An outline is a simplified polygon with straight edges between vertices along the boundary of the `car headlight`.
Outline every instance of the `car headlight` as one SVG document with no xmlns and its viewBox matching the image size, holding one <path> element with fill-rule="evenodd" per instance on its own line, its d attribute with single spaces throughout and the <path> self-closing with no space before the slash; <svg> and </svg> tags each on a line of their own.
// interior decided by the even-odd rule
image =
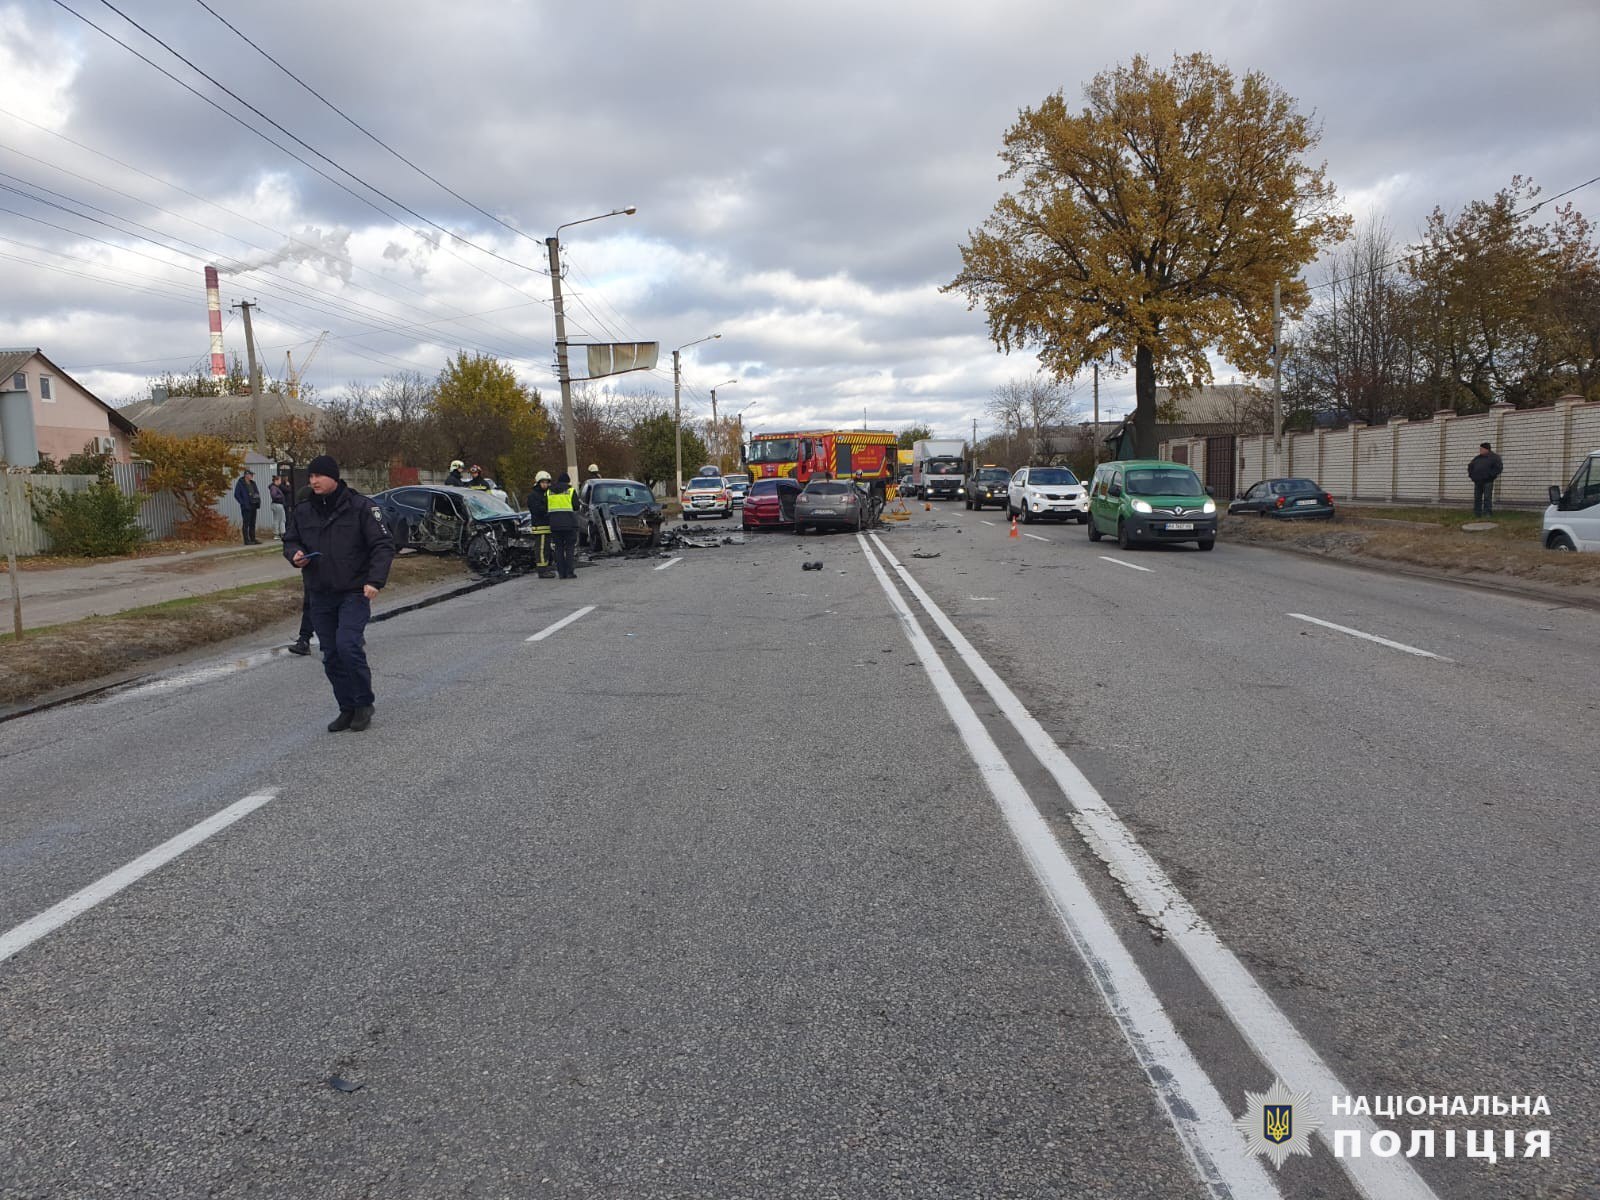
<svg viewBox="0 0 1600 1200">
<path fill-rule="evenodd" d="M 1150 514 L 1153 510 L 1151 505 L 1147 502 L 1141 499 L 1136 499 L 1131 500 L 1131 506 L 1134 512 L 1145 514 Z"/>
<path fill-rule="evenodd" d="M 1217 510 L 1216 502 L 1212 499 L 1208 498 L 1205 502 L 1203 508 L 1204 513 L 1209 514 L 1214 514 Z"/>
</svg>

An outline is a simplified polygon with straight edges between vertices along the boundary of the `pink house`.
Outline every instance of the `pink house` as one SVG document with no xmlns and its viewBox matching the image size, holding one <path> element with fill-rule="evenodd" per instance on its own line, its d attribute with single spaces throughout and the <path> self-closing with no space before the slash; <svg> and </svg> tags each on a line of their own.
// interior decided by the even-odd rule
<svg viewBox="0 0 1600 1200">
<path fill-rule="evenodd" d="M 53 364 L 38 348 L 0 349 L 0 386 L 29 393 L 38 452 L 58 461 L 84 450 L 91 443 L 99 449 L 111 451 L 118 462 L 130 462 L 132 437 L 137 427 Z"/>
</svg>

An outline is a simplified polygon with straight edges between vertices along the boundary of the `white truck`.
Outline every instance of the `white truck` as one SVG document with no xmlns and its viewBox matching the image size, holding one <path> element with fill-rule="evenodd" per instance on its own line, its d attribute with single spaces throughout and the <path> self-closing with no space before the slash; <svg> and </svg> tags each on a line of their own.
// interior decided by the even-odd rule
<svg viewBox="0 0 1600 1200">
<path fill-rule="evenodd" d="M 965 443 L 959 439 L 924 439 L 914 443 L 912 450 L 912 487 L 917 499 L 962 499 L 965 491 Z"/>
</svg>

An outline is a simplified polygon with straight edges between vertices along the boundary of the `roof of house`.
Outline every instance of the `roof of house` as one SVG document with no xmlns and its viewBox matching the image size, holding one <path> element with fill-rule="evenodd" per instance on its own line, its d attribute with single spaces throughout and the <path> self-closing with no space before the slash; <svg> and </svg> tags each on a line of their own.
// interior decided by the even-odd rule
<svg viewBox="0 0 1600 1200">
<path fill-rule="evenodd" d="M 36 356 L 49 366 L 54 375 L 67 380 L 92 401 L 106 411 L 113 425 L 129 435 L 136 433 L 136 423 L 126 415 L 102 401 L 78 381 L 52 361 L 37 347 L 22 348 L 0 348 L 0 379 L 6 378 L 23 368 L 30 360 Z"/>
<path fill-rule="evenodd" d="M 203 434 L 252 437 L 253 417 L 250 395 L 207 396 L 170 396 L 163 399 L 142 401 L 122 408 L 122 413 L 142 428 L 177 436 L 191 436 Z M 324 410 L 303 400 L 293 399 L 282 393 L 267 393 L 262 396 L 263 411 L 267 422 L 291 415 L 309 418 L 316 428 L 326 414 Z"/>
</svg>

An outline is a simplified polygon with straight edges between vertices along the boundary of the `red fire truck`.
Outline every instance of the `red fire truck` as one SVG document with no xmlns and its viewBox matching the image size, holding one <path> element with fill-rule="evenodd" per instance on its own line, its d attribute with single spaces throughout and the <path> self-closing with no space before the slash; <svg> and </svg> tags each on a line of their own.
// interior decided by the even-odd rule
<svg viewBox="0 0 1600 1200">
<path fill-rule="evenodd" d="M 880 493 L 892 497 L 892 486 L 896 476 L 898 439 L 894 432 L 865 430 L 815 430 L 754 435 L 743 451 L 744 462 L 752 478 L 792 477 L 804 485 L 815 473 L 824 472 L 838 479 L 858 479 L 871 482 Z"/>
</svg>

